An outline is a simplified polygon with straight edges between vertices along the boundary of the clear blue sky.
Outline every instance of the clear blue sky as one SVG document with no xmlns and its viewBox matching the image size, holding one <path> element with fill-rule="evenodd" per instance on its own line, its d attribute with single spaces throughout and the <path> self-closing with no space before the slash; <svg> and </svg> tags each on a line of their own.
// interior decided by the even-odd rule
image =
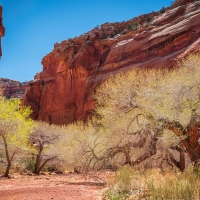
<svg viewBox="0 0 200 200">
<path fill-rule="evenodd" d="M 60 42 L 80 35 L 94 28 L 95 26 L 100 25 L 106 22 L 118 22 L 125 21 L 139 15 L 160 10 L 163 6 L 165 7 L 169 6 L 172 1 L 170 0 L 94 0 L 0 0 L 0 3 L 3 7 L 3 22 L 6 29 L 6 33 L 2 40 L 3 55 L 0 61 L 0 77 L 2 77 L 21 81 L 32 80 L 36 73 L 42 71 L 41 61 L 44 56 L 53 50 L 53 46 L 56 42 Z"/>
</svg>

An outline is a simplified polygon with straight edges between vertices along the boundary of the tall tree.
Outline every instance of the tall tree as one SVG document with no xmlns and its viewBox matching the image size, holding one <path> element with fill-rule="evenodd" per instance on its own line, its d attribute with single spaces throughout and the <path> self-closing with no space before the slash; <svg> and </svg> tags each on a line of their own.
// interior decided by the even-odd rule
<svg viewBox="0 0 200 200">
<path fill-rule="evenodd" d="M 33 122 L 30 117 L 31 112 L 30 108 L 26 107 L 23 107 L 20 100 L 15 98 L 9 99 L 4 98 L 6 97 L 0 96 L 0 142 L 2 142 L 4 146 L 5 154 L 7 162 L 7 166 L 5 174 L 5 177 L 9 177 L 9 172 L 16 154 L 17 154 L 21 151 L 25 150 L 28 146 L 28 141 L 29 137 L 32 132 L 33 128 L 34 127 Z"/>
<path fill-rule="evenodd" d="M 180 139 L 175 148 L 180 151 L 180 160 L 176 161 L 170 154 L 171 161 L 183 171 L 184 169 L 184 157 L 183 151 L 187 152 L 192 162 L 196 163 L 200 158 L 200 145 L 199 141 L 200 115 L 200 56 L 190 55 L 184 62 L 180 63 L 179 67 L 172 70 L 162 69 L 135 69 L 131 71 L 119 74 L 111 78 L 97 89 L 96 97 L 97 101 L 96 111 L 98 116 L 102 118 L 101 122 L 114 136 L 121 132 L 128 135 L 135 134 L 144 130 L 150 130 L 156 138 L 165 128 L 173 133 Z M 146 153 L 143 158 L 147 158 Z M 150 156 L 154 154 L 147 154 Z"/>
</svg>

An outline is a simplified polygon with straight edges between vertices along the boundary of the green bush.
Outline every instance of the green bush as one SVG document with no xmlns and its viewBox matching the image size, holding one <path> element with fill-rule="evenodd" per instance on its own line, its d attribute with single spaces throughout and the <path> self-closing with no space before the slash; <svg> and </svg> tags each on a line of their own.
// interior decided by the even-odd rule
<svg viewBox="0 0 200 200">
<path fill-rule="evenodd" d="M 129 23 L 126 28 L 127 30 L 132 31 L 137 30 L 140 25 L 138 21 L 137 21 L 132 24 Z"/>
<path fill-rule="evenodd" d="M 152 17 L 148 16 L 146 20 L 149 24 L 152 20 Z"/>
<path fill-rule="evenodd" d="M 161 15 L 163 13 L 165 13 L 166 9 L 165 11 L 165 7 L 162 7 L 160 11 Z"/>
<path fill-rule="evenodd" d="M 129 30 L 132 30 L 133 26 L 132 28 L 132 24 L 129 23 L 127 26 L 128 31 Z"/>
<path fill-rule="evenodd" d="M 34 171 L 35 159 L 31 158 L 29 158 L 24 161 L 25 166 L 25 170 L 30 171 Z"/>
</svg>

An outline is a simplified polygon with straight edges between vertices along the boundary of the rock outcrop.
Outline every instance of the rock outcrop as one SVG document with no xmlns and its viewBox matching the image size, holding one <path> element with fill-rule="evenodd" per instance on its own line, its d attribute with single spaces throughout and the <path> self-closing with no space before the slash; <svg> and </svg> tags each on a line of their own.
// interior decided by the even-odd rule
<svg viewBox="0 0 200 200">
<path fill-rule="evenodd" d="M 8 98 L 9 98 L 13 97 L 22 99 L 23 96 L 27 87 L 29 82 L 21 82 L 13 80 L 12 80 L 5 78 L 0 78 L 0 88 L 4 89 L 3 90 L 3 95 L 4 95 Z"/>
<path fill-rule="evenodd" d="M 43 58 L 42 62 L 43 66 L 43 71 L 35 76 L 35 80 L 29 84 L 23 99 L 24 104 L 32 107 L 33 111 L 32 118 L 56 124 L 66 124 L 81 119 L 85 119 L 92 115 L 94 104 L 94 100 L 93 95 L 96 87 L 109 77 L 112 74 L 118 73 L 123 70 L 127 70 L 138 66 L 152 68 L 173 67 L 175 63 L 189 53 L 194 52 L 200 52 L 200 1 L 193 1 L 176 1 L 175 4 L 161 12 L 155 12 L 137 17 L 126 22 L 109 24 L 107 23 L 95 28 L 89 32 L 78 37 L 54 44 L 54 50 Z"/>
<path fill-rule="evenodd" d="M 3 37 L 5 33 L 5 29 L 3 25 L 2 11 L 2 7 L 0 4 L 0 58 L 2 55 L 1 42 L 1 38 Z"/>
</svg>

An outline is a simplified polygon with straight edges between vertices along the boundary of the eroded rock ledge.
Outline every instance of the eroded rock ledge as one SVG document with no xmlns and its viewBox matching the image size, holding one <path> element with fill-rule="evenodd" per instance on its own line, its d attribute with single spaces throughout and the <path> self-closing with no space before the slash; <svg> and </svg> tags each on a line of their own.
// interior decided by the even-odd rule
<svg viewBox="0 0 200 200">
<path fill-rule="evenodd" d="M 32 118 L 56 124 L 66 124 L 81 119 L 85 119 L 92 115 L 94 103 L 93 95 L 95 88 L 111 75 L 121 71 L 130 69 L 136 66 L 160 68 L 161 67 L 172 67 L 179 60 L 189 53 L 194 52 L 200 52 L 200 1 L 175 1 L 174 5 L 166 9 L 163 13 L 155 12 L 137 17 L 126 22 L 109 24 L 107 23 L 95 28 L 89 32 L 78 37 L 64 41 L 55 44 L 53 51 L 44 57 L 42 61 L 43 67 L 43 71 L 37 74 L 34 81 L 29 84 L 23 99 L 24 104 L 32 107 L 33 111 Z"/>
<path fill-rule="evenodd" d="M 3 94 L 8 98 L 9 98 L 13 97 L 22 99 L 23 96 L 25 92 L 26 88 L 28 85 L 29 81 L 24 82 L 20 82 L 18 81 L 12 80 L 5 78 L 0 78 L 0 88 L 4 89 L 3 90 Z"/>
</svg>

